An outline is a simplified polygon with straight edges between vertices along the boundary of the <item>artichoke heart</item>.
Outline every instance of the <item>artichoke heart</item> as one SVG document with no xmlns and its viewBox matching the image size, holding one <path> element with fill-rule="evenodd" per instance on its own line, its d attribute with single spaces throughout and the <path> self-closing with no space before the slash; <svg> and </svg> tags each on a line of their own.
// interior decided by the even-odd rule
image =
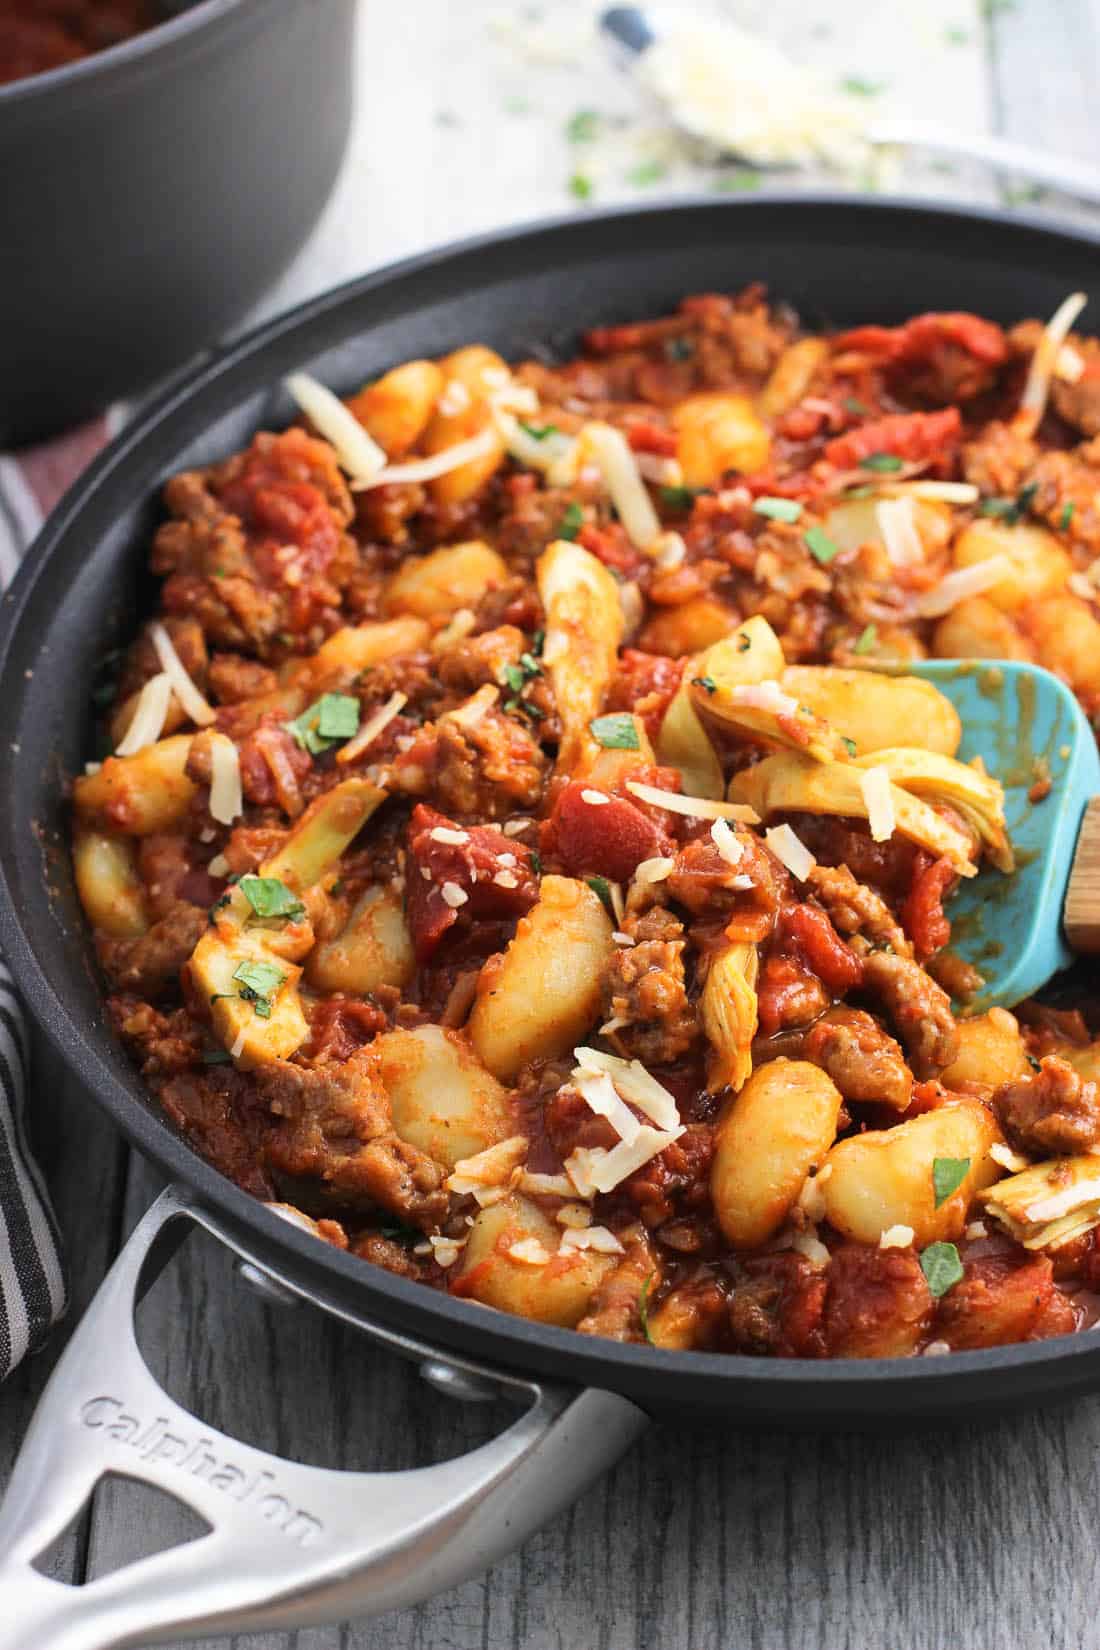
<svg viewBox="0 0 1100 1650">
<path fill-rule="evenodd" d="M 820 761 L 845 761 L 855 748 L 824 719 L 784 690 L 780 680 L 786 667 L 781 645 L 765 619 L 758 616 L 746 621 L 736 633 L 711 647 L 701 660 L 699 670 L 685 677 L 696 710 L 752 738 L 785 749 L 804 752 Z"/>
<path fill-rule="evenodd" d="M 1015 867 L 1013 850 L 1005 828 L 1004 791 L 998 782 L 973 767 L 933 751 L 908 747 L 894 747 L 880 750 L 856 759 L 855 766 L 864 769 L 879 765 L 886 769 L 893 784 L 915 796 L 925 798 L 931 806 L 944 805 L 954 810 L 974 833 L 988 859 L 1002 872 L 1011 873 Z"/>
<path fill-rule="evenodd" d="M 729 799 L 751 805 L 763 818 L 792 811 L 869 819 L 869 808 L 860 783 L 865 770 L 854 763 L 818 762 L 807 756 L 783 753 L 772 756 L 734 776 L 729 788 Z M 938 857 L 948 858 L 959 877 L 973 877 L 978 870 L 971 858 L 971 839 L 918 798 L 894 783 L 889 786 L 896 831 Z M 878 752 L 868 767 L 878 766 Z"/>
<path fill-rule="evenodd" d="M 1100 1224 L 1100 1155 L 1086 1154 L 1047 1160 L 1004 1179 L 984 1194 L 986 1212 L 1028 1250 L 1056 1249 Z"/>
<path fill-rule="evenodd" d="M 757 1029 L 758 1003 L 755 987 L 758 973 L 758 954 L 754 944 L 739 942 L 729 946 L 714 958 L 708 971 L 700 1003 L 703 1026 L 712 1048 L 707 1086 L 710 1093 L 727 1086 L 739 1091 L 752 1071 L 751 1045 Z"/>
</svg>

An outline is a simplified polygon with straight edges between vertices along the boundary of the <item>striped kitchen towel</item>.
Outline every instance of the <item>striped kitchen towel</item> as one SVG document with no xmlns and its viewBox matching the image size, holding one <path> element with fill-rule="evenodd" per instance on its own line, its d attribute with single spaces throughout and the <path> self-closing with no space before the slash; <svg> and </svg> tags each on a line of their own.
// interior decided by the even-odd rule
<svg viewBox="0 0 1100 1650">
<path fill-rule="evenodd" d="M 29 1151 L 24 1125 L 27 1082 L 27 1034 L 23 1014 L 10 974 L 0 962 L 0 1381 L 17 1366 L 26 1353 L 38 1348 L 67 1306 L 67 1286 L 58 1229 L 42 1176 Z M 122 424 L 121 409 L 112 412 L 53 442 L 15 454 L 0 455 L 0 587 L 8 583 L 47 515 L 69 485 Z"/>
</svg>

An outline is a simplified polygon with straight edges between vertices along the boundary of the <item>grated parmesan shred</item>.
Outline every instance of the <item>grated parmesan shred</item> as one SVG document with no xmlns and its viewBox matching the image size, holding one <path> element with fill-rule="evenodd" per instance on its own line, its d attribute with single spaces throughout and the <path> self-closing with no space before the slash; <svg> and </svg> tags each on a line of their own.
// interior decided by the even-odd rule
<svg viewBox="0 0 1100 1650">
<path fill-rule="evenodd" d="M 387 485 L 417 483 L 432 480 L 499 450 L 500 439 L 495 428 L 491 425 L 472 437 L 431 455 L 381 469 L 368 478 L 351 481 L 351 491 L 364 491 Z"/>
<path fill-rule="evenodd" d="M 401 692 L 394 692 L 387 701 L 362 724 L 352 739 L 338 750 L 336 756 L 337 763 L 346 764 L 354 760 L 367 749 L 404 707 L 407 702 L 407 695 Z"/>
<path fill-rule="evenodd" d="M 679 1127 L 680 1119 L 674 1097 L 638 1060 L 628 1060 L 581 1045 L 573 1050 L 579 1072 L 603 1073 L 613 1080 L 618 1090 L 656 1125 L 664 1130 L 673 1130 Z"/>
<path fill-rule="evenodd" d="M 710 836 L 722 859 L 731 866 L 739 865 L 744 855 L 744 847 L 725 819 L 719 819 L 714 821 L 711 827 Z"/>
<path fill-rule="evenodd" d="M 548 1264 L 551 1258 L 550 1253 L 537 1238 L 529 1237 L 513 1242 L 506 1251 L 510 1258 L 523 1264 L 534 1266 L 540 1266 Z"/>
<path fill-rule="evenodd" d="M 643 552 L 650 553 L 662 534 L 661 525 L 637 466 L 633 452 L 621 431 L 601 422 L 585 425 L 583 439 L 592 452 L 623 527 L 634 545 Z"/>
<path fill-rule="evenodd" d="M 218 733 L 212 736 L 211 755 L 211 780 L 209 796 L 209 813 L 221 824 L 229 825 L 243 813 L 243 793 L 238 748 L 226 734 Z"/>
<path fill-rule="evenodd" d="M 872 839 L 877 842 L 889 841 L 896 828 L 896 816 L 889 772 L 885 767 L 875 766 L 864 771 L 860 776 L 860 789 L 868 811 L 868 821 Z"/>
<path fill-rule="evenodd" d="M 386 464 L 386 454 L 343 402 L 332 391 L 308 374 L 299 372 L 289 375 L 284 382 L 287 389 L 318 432 L 332 447 L 341 466 L 351 479 L 352 485 L 368 483 L 370 478 L 383 471 Z"/>
<path fill-rule="evenodd" d="M 128 757 L 153 744 L 161 737 L 173 693 L 171 678 L 165 671 L 147 680 L 140 692 L 134 714 L 124 737 L 116 747 L 115 756 Z"/>
<path fill-rule="evenodd" d="M 469 1195 L 483 1187 L 506 1186 L 512 1173 L 525 1159 L 528 1151 L 527 1137 L 517 1135 L 499 1142 L 468 1158 L 457 1161 L 451 1174 L 445 1182 L 446 1187 L 457 1195 Z"/>
<path fill-rule="evenodd" d="M 731 702 L 738 707 L 759 710 L 770 714 L 792 716 L 796 714 L 799 708 L 797 700 L 784 693 L 776 681 L 768 681 L 756 684 L 743 684 L 733 687 L 729 694 Z"/>
<path fill-rule="evenodd" d="M 162 670 L 170 679 L 173 691 L 181 707 L 190 720 L 198 726 L 208 726 L 216 720 L 216 713 L 202 694 L 186 670 L 165 627 L 158 622 L 150 627 L 150 637 Z"/>
<path fill-rule="evenodd" d="M 760 824 L 759 817 L 751 807 L 741 804 L 734 804 L 667 791 L 628 779 L 626 789 L 638 799 L 649 804 L 687 817 L 712 820 L 725 819 L 751 824 Z"/>
<path fill-rule="evenodd" d="M 640 1128 L 636 1139 L 630 1143 L 622 1142 L 612 1149 L 577 1147 L 566 1161 L 564 1166 L 580 1197 L 589 1199 L 600 1193 L 609 1192 L 677 1140 L 684 1132 L 683 1124 L 673 1130 L 663 1131 L 645 1125 Z"/>
<path fill-rule="evenodd" d="M 815 857 L 788 824 L 784 823 L 778 826 L 770 828 L 765 832 L 765 845 L 797 880 L 804 882 L 817 863 Z"/>
<path fill-rule="evenodd" d="M 1013 575 L 1013 565 L 1004 553 L 998 553 L 985 560 L 950 572 L 933 587 L 918 597 L 915 606 L 918 616 L 928 618 L 939 617 L 947 613 L 964 600 L 983 593 Z"/>
<path fill-rule="evenodd" d="M 563 1233 L 560 1241 L 559 1252 L 565 1254 L 574 1251 L 590 1250 L 607 1254 L 620 1254 L 624 1252 L 622 1243 L 607 1227 L 596 1225 L 592 1225 L 585 1227 L 568 1227 Z"/>
<path fill-rule="evenodd" d="M 572 1085 L 595 1114 L 607 1120 L 623 1142 L 630 1144 L 637 1139 L 642 1126 L 627 1105 L 623 1101 L 609 1075 L 581 1069 L 573 1073 Z"/>
<path fill-rule="evenodd" d="M 1019 411 L 1031 429 L 1037 428 L 1045 411 L 1051 383 L 1063 347 L 1075 321 L 1088 302 L 1087 295 L 1080 291 L 1067 296 L 1045 327 L 1032 359 L 1027 381 L 1021 398 Z"/>
<path fill-rule="evenodd" d="M 924 561 L 924 548 L 917 529 L 913 498 L 897 497 L 879 500 L 875 506 L 875 515 L 889 559 L 893 565 L 900 567 L 910 566 Z"/>
<path fill-rule="evenodd" d="M 913 1227 L 902 1224 L 895 1224 L 883 1231 L 879 1241 L 879 1248 L 883 1250 L 894 1248 L 906 1248 L 913 1244 L 915 1235 Z"/>
</svg>

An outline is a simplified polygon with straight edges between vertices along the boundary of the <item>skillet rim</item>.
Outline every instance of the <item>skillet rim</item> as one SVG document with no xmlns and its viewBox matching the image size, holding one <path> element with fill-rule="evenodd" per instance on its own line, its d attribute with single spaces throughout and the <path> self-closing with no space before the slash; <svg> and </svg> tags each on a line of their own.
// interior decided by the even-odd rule
<svg viewBox="0 0 1100 1650">
<path fill-rule="evenodd" d="M 128 1140 L 167 1174 L 188 1186 L 237 1233 L 254 1235 L 279 1269 L 323 1309 L 351 1310 L 384 1326 L 515 1373 L 616 1390 L 647 1407 L 700 1408 L 732 1418 L 740 1402 L 744 1420 L 782 1419 L 820 1427 L 936 1418 L 1069 1396 L 1100 1386 L 1100 1337 L 1080 1334 L 929 1359 L 770 1359 L 746 1355 L 672 1352 L 581 1337 L 576 1332 L 496 1313 L 395 1276 L 317 1241 L 280 1218 L 207 1164 L 162 1117 L 130 1096 L 98 1054 L 114 1041 L 106 1026 L 84 1024 L 57 994 L 11 899 L 8 867 L 19 811 L 0 809 L 0 947 L 35 1022 Z M 69 489 L 45 524 L 0 603 L 0 688 L 23 700 L 34 683 L 6 680 L 30 596 L 50 574 L 53 555 L 78 526 L 83 507 L 122 466 L 140 468 L 145 446 L 193 397 L 313 322 L 415 275 L 436 271 L 445 279 L 449 262 L 545 239 L 552 268 L 557 239 L 582 239 L 587 226 L 649 224 L 663 216 L 670 226 L 705 215 L 738 213 L 751 236 L 753 217 L 822 209 L 846 215 L 888 246 L 892 228 L 927 221 L 931 230 L 976 223 L 1092 256 L 1100 246 L 1100 230 L 1064 227 L 1041 216 L 903 197 L 863 197 L 826 193 L 798 196 L 773 190 L 730 202 L 706 197 L 556 216 L 460 239 L 387 265 L 328 290 L 261 324 L 178 375 L 127 426 Z"/>
</svg>

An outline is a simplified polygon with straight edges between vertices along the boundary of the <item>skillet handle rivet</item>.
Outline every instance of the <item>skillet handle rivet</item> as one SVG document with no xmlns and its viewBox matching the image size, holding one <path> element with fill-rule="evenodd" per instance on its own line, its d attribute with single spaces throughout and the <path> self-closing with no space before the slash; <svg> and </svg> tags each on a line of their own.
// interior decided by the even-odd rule
<svg viewBox="0 0 1100 1650">
<path fill-rule="evenodd" d="M 259 1267 L 248 1261 L 238 1261 L 236 1268 L 237 1274 L 253 1291 L 269 1304 L 287 1307 L 300 1305 L 299 1297 Z"/>
<path fill-rule="evenodd" d="M 429 1360 L 422 1361 L 419 1367 L 420 1376 L 438 1391 L 456 1400 L 467 1402 L 488 1402 L 500 1397 L 499 1389 L 492 1381 L 439 1360 Z"/>
</svg>

